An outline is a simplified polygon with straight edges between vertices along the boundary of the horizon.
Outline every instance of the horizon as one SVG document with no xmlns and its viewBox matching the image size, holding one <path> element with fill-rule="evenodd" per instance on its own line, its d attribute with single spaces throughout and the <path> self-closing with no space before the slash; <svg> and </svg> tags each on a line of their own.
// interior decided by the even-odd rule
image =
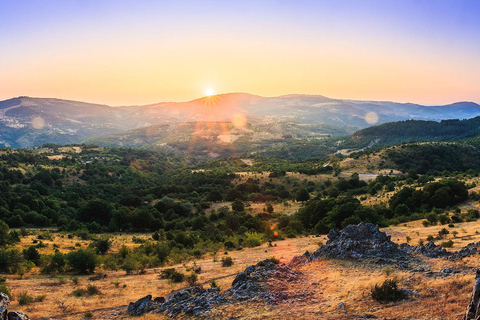
<svg viewBox="0 0 480 320">
<path fill-rule="evenodd" d="M 227 93 L 220 93 L 202 96 L 188 100 L 182 101 L 159 101 L 142 104 L 135 103 L 128 105 L 113 105 L 101 103 L 93 101 L 79 100 L 75 100 L 67 98 L 53 97 L 48 97 L 18 96 L 0 100 L 0 102 L 15 99 L 27 98 L 32 99 L 50 99 L 70 101 L 78 102 L 97 105 L 103 105 L 114 108 L 129 107 L 137 107 L 148 106 L 158 104 L 168 104 L 170 103 L 175 104 L 188 103 L 203 99 L 207 99 L 220 96 L 233 95 L 247 95 L 256 97 L 269 99 L 286 97 L 291 96 L 308 96 L 312 97 L 317 96 L 333 100 L 346 101 L 371 102 L 379 102 L 390 103 L 407 104 L 420 105 L 429 107 L 442 106 L 446 106 L 458 103 L 473 103 L 480 106 L 480 102 L 465 100 L 460 100 L 447 103 L 437 104 L 425 104 L 408 101 L 406 102 L 390 100 L 355 99 L 347 98 L 330 97 L 322 94 L 313 94 L 293 93 L 283 94 L 276 96 L 265 96 L 244 92 L 229 92 Z"/>
<path fill-rule="evenodd" d="M 50 97 L 118 106 L 154 104 L 160 101 L 191 101 L 210 92 L 244 92 L 267 97 L 281 96 L 293 92 L 308 95 L 321 95 L 367 101 L 391 101 L 429 105 L 445 105 L 460 101 L 480 101 L 480 58 L 480 23 L 475 15 L 480 9 L 480 3 L 472 0 L 421 2 L 412 0 L 388 2 L 377 0 L 331 2 L 327 1 L 261 1 L 223 2 L 218 0 L 204 1 L 136 1 L 69 2 L 50 0 L 39 2 L 30 0 L 19 2 L 0 0 L 0 101 L 17 96 Z"/>
</svg>

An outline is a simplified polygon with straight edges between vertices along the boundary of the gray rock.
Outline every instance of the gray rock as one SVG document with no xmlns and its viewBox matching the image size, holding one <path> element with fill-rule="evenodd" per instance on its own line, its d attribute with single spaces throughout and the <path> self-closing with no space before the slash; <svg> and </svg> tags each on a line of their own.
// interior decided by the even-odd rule
<svg viewBox="0 0 480 320">
<path fill-rule="evenodd" d="M 148 295 L 136 301 L 129 304 L 127 308 L 127 312 L 131 315 L 139 316 L 154 309 L 156 304 L 151 300 L 153 296 L 149 295 Z"/>
<path fill-rule="evenodd" d="M 3 320 L 7 319 L 7 310 L 10 304 L 10 300 L 8 296 L 4 293 L 0 293 L 0 319 Z"/>
<path fill-rule="evenodd" d="M 406 251 L 401 249 L 398 245 L 391 241 L 390 237 L 384 232 L 380 231 L 378 226 L 370 223 L 361 223 L 357 225 L 349 225 L 339 232 L 332 230 L 328 233 L 328 240 L 326 244 L 322 246 L 311 255 L 310 262 L 320 258 L 334 258 L 364 260 L 374 260 L 374 262 L 382 264 L 387 263 L 401 264 L 399 262 L 407 259 L 409 255 Z M 409 265 L 406 261 L 403 265 Z"/>
<path fill-rule="evenodd" d="M 166 301 L 164 297 L 156 297 L 154 300 L 154 302 L 159 303 L 164 303 Z"/>
<path fill-rule="evenodd" d="M 18 311 L 13 311 L 8 313 L 8 320 L 29 320 L 29 318 L 24 312 Z"/>
</svg>

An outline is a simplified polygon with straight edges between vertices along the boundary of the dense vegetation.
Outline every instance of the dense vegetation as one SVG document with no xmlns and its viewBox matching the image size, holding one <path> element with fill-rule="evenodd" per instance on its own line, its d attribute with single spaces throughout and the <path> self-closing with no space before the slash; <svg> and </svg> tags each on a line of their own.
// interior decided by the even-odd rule
<svg viewBox="0 0 480 320">
<path fill-rule="evenodd" d="M 161 265 L 172 259 L 179 261 L 223 249 L 230 250 L 259 245 L 263 242 L 306 234 L 319 234 L 364 221 L 384 226 L 426 217 L 429 223 L 447 223 L 479 218 L 478 212 L 448 216 L 442 211 L 468 199 L 467 186 L 458 179 L 453 179 L 454 171 L 462 171 L 471 176 L 477 175 L 475 159 L 469 164 L 459 153 L 467 146 L 460 144 L 410 144 L 388 150 L 383 157 L 394 162 L 406 174 L 399 176 L 379 176 L 367 183 L 354 173 L 347 177 L 340 177 L 339 158 L 330 156 L 328 160 L 290 160 L 257 156 L 245 157 L 235 156 L 206 161 L 195 158 L 136 149 L 107 148 L 85 145 L 64 147 L 50 144 L 33 151 L 0 149 L 0 245 L 0 271 L 21 273 L 36 265 L 44 272 L 62 272 L 68 270 L 85 273 L 92 272 L 101 264 L 105 268 L 124 269 L 127 273 L 147 267 Z M 65 236 L 89 239 L 92 244 L 87 248 L 72 249 L 69 253 L 54 252 L 51 256 L 38 254 L 42 240 L 21 252 L 13 246 L 28 230 L 12 231 L 8 228 L 54 227 Z M 132 251 L 126 247 L 117 252 L 110 252 L 111 241 L 101 234 L 114 232 L 151 232 L 151 239 L 147 241 L 138 239 L 139 247 Z M 295 202 L 302 205 L 296 213 L 288 215 L 276 213 L 274 206 L 290 206 Z M 371 197 L 377 197 L 386 192 L 394 192 L 388 200 L 367 206 L 360 201 Z M 263 212 L 252 212 L 249 207 L 255 203 L 263 203 Z M 434 181 L 435 176 L 443 179 Z"/>
<path fill-rule="evenodd" d="M 376 141 L 375 146 L 389 146 L 401 144 L 402 142 L 417 141 L 455 141 L 475 137 L 480 135 L 480 117 L 463 120 L 444 120 L 439 122 L 433 121 L 410 120 L 388 123 L 363 129 L 354 133 L 345 143 L 345 146 L 350 148 L 355 147 L 366 147 L 370 142 Z"/>
</svg>

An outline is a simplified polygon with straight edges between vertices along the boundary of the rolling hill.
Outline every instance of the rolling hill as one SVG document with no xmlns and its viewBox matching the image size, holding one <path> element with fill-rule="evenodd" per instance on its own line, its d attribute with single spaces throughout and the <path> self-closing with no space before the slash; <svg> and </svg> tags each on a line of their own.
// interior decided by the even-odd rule
<svg viewBox="0 0 480 320">
<path fill-rule="evenodd" d="M 288 122 L 300 124 L 324 124 L 327 130 L 320 133 L 340 135 L 381 123 L 414 119 L 436 121 L 455 118 L 470 118 L 480 115 L 480 106 L 472 102 L 461 102 L 444 106 L 427 106 L 389 102 L 361 101 L 333 99 L 318 95 L 289 95 L 277 97 L 263 97 L 242 93 L 233 93 L 201 98 L 186 102 L 167 102 L 141 106 L 131 106 L 117 107 L 66 100 L 23 97 L 14 98 L 0 102 L 0 147 L 22 148 L 40 145 L 47 142 L 61 144 L 78 143 L 93 137 L 119 133 L 138 128 L 187 122 L 224 121 L 230 122 L 236 118 L 254 125 L 275 124 L 279 122 Z M 332 133 L 331 126 L 345 128 Z"/>
</svg>

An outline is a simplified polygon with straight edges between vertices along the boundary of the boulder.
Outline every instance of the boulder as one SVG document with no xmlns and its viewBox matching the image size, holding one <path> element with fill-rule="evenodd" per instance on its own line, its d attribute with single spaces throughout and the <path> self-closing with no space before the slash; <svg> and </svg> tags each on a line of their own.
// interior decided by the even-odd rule
<svg viewBox="0 0 480 320">
<path fill-rule="evenodd" d="M 10 304 L 10 300 L 8 296 L 4 293 L 0 293 L 0 320 L 6 320 L 8 311 L 7 310 Z"/>
<path fill-rule="evenodd" d="M 127 312 L 131 315 L 138 316 L 150 311 L 154 309 L 156 305 L 156 303 L 152 301 L 152 295 L 148 295 L 136 301 L 129 304 L 127 308 Z"/>
<path fill-rule="evenodd" d="M 357 225 L 350 225 L 338 232 L 332 229 L 328 234 L 328 240 L 326 244 L 322 246 L 311 255 L 309 259 L 313 261 L 319 258 L 334 258 L 347 259 L 364 260 L 368 259 L 382 263 L 398 263 L 398 260 L 404 260 L 408 257 L 408 253 L 400 248 L 397 244 L 391 241 L 390 237 L 384 232 L 380 231 L 378 226 L 370 223 L 361 223 Z"/>
<path fill-rule="evenodd" d="M 13 311 L 8 313 L 8 320 L 29 320 L 29 318 L 24 312 L 18 311 Z"/>
</svg>

